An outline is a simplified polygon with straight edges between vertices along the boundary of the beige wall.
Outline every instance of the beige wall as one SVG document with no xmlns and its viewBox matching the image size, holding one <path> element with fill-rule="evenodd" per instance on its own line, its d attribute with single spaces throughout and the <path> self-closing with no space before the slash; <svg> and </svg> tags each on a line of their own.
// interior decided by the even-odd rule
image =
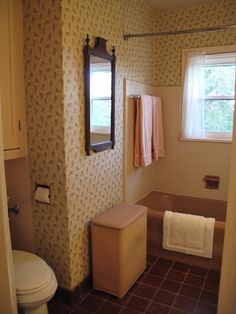
<svg viewBox="0 0 236 314">
<path fill-rule="evenodd" d="M 235 114 L 234 131 L 234 139 L 232 147 L 231 162 L 230 167 L 229 184 L 228 203 L 226 221 L 226 229 L 224 241 L 224 246 L 222 266 L 222 272 L 220 284 L 220 292 L 218 304 L 218 314 L 231 314 L 235 313 L 236 305 L 236 297 L 235 299 L 236 291 L 236 241 L 234 240 L 236 236 L 236 230 L 235 226 L 236 218 L 236 210 L 235 212 L 236 204 L 236 144 L 236 116 Z"/>
<path fill-rule="evenodd" d="M 140 167 L 138 168 L 134 167 L 133 158 L 134 160 L 134 136 L 135 114 L 135 103 L 134 99 L 130 99 L 130 95 L 138 95 L 142 94 L 155 95 L 156 89 L 149 85 L 140 83 L 130 80 L 124 80 L 124 201 L 127 202 L 135 203 L 153 190 L 151 177 L 154 165 L 153 163 L 146 167 Z"/>
<path fill-rule="evenodd" d="M 33 216 L 31 202 L 29 171 L 28 158 L 21 158 L 17 159 L 5 161 L 5 168 L 6 178 L 7 194 L 9 198 L 8 205 L 9 207 L 13 207 L 16 203 L 20 208 L 20 212 L 16 215 L 11 213 L 9 217 L 11 236 L 12 248 L 15 249 L 24 250 L 34 252 L 35 250 L 34 236 L 33 223 Z"/>
<path fill-rule="evenodd" d="M 161 87 L 156 89 L 156 94 L 162 97 L 163 105 L 163 122 L 166 156 L 155 163 L 152 174 L 153 189 L 159 191 L 167 192 L 171 193 L 216 199 L 227 200 L 229 163 L 231 148 L 231 144 L 226 143 L 193 142 L 179 141 L 181 114 L 181 87 Z M 205 175 L 213 175 L 220 176 L 220 185 L 218 190 L 205 189 L 205 184 L 203 180 Z"/>
<path fill-rule="evenodd" d="M 222 199 L 226 200 L 227 196 L 229 160 L 231 145 L 223 143 L 207 143 L 187 142 L 179 141 L 180 130 L 181 80 L 181 59 L 182 49 L 187 48 L 235 44 L 236 40 L 236 30 L 227 30 L 208 33 L 162 37 L 158 37 L 156 41 L 155 72 L 155 85 L 162 87 L 157 89 L 158 95 L 163 97 L 164 117 L 164 132 L 166 148 L 166 157 L 156 163 L 153 173 L 153 189 L 162 191 L 210 198 Z M 171 31 L 185 29 L 191 29 L 211 26 L 232 24 L 236 23 L 236 1 L 217 1 L 209 4 L 187 8 L 163 11 L 158 17 L 156 21 L 157 30 L 162 31 L 166 30 Z M 206 174 L 213 175 L 220 175 L 220 190 L 210 190 L 204 188 L 203 178 Z"/>
<path fill-rule="evenodd" d="M 99 0 L 52 1 L 40 2 L 33 0 L 24 0 L 25 75 L 29 155 L 30 159 L 31 190 L 36 182 L 51 185 L 52 205 L 46 205 L 33 203 L 34 223 L 37 251 L 54 268 L 60 285 L 70 289 L 74 287 L 85 278 L 89 271 L 89 250 L 88 227 L 90 219 L 123 199 L 123 78 L 128 76 L 132 79 L 152 85 L 154 77 L 154 40 L 135 40 L 128 42 L 123 41 L 123 31 L 131 32 L 154 31 L 155 20 L 154 13 L 146 5 L 144 0 L 113 0 L 109 1 Z M 82 53 L 87 33 L 90 35 L 92 46 L 96 35 L 108 39 L 108 51 L 114 45 L 116 49 L 117 62 L 116 71 L 116 149 L 86 156 L 84 146 L 84 118 L 83 57 Z"/>
</svg>

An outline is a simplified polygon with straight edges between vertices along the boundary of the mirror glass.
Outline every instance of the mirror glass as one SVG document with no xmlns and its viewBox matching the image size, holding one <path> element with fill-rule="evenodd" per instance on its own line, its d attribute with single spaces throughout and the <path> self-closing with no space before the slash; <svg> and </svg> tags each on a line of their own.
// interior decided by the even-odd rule
<svg viewBox="0 0 236 314">
<path fill-rule="evenodd" d="M 109 149 L 114 149 L 115 141 L 115 68 L 116 58 L 114 45 L 110 55 L 107 51 L 106 44 L 106 40 L 100 37 L 96 37 L 95 45 L 92 49 L 89 44 L 90 40 L 87 34 L 86 43 L 84 50 L 84 63 L 85 69 L 84 73 L 85 77 L 85 146 L 86 154 L 90 155 L 91 151 L 100 152 Z"/>
<path fill-rule="evenodd" d="M 100 57 L 95 56 L 91 55 L 90 58 L 90 140 L 91 144 L 97 144 L 97 143 L 110 141 L 111 137 L 111 83 L 112 77 L 111 66 L 111 62 Z"/>
</svg>

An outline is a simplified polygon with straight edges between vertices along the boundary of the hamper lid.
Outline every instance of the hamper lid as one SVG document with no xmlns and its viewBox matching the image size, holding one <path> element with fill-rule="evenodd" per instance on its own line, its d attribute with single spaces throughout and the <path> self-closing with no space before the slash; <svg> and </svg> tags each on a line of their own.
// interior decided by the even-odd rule
<svg viewBox="0 0 236 314">
<path fill-rule="evenodd" d="M 107 210 L 107 211 L 91 220 L 92 225 L 96 225 L 100 226 L 107 227 L 114 229 L 123 229 L 145 213 L 147 211 L 147 207 L 125 203 L 121 203 Z"/>
</svg>

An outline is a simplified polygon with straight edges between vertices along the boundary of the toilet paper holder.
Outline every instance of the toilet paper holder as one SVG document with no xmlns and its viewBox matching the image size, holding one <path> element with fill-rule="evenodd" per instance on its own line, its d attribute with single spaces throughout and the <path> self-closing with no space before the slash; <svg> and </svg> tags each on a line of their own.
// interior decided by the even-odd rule
<svg viewBox="0 0 236 314">
<path fill-rule="evenodd" d="M 49 204 L 50 204 L 50 186 L 41 184 L 37 184 L 34 193 L 34 200 L 35 200 L 42 203 Z"/>
</svg>

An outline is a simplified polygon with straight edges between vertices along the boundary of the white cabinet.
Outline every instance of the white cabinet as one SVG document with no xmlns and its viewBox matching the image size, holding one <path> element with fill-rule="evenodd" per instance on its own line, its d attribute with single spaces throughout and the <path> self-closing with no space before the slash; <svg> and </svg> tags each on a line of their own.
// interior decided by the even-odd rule
<svg viewBox="0 0 236 314">
<path fill-rule="evenodd" d="M 24 81 L 23 46 L 23 29 L 22 6 L 21 1 L 17 0 L 0 0 L 0 99 L 2 111 L 4 155 L 4 159 L 12 159 L 26 156 L 26 138 L 25 121 L 24 98 Z"/>
</svg>

